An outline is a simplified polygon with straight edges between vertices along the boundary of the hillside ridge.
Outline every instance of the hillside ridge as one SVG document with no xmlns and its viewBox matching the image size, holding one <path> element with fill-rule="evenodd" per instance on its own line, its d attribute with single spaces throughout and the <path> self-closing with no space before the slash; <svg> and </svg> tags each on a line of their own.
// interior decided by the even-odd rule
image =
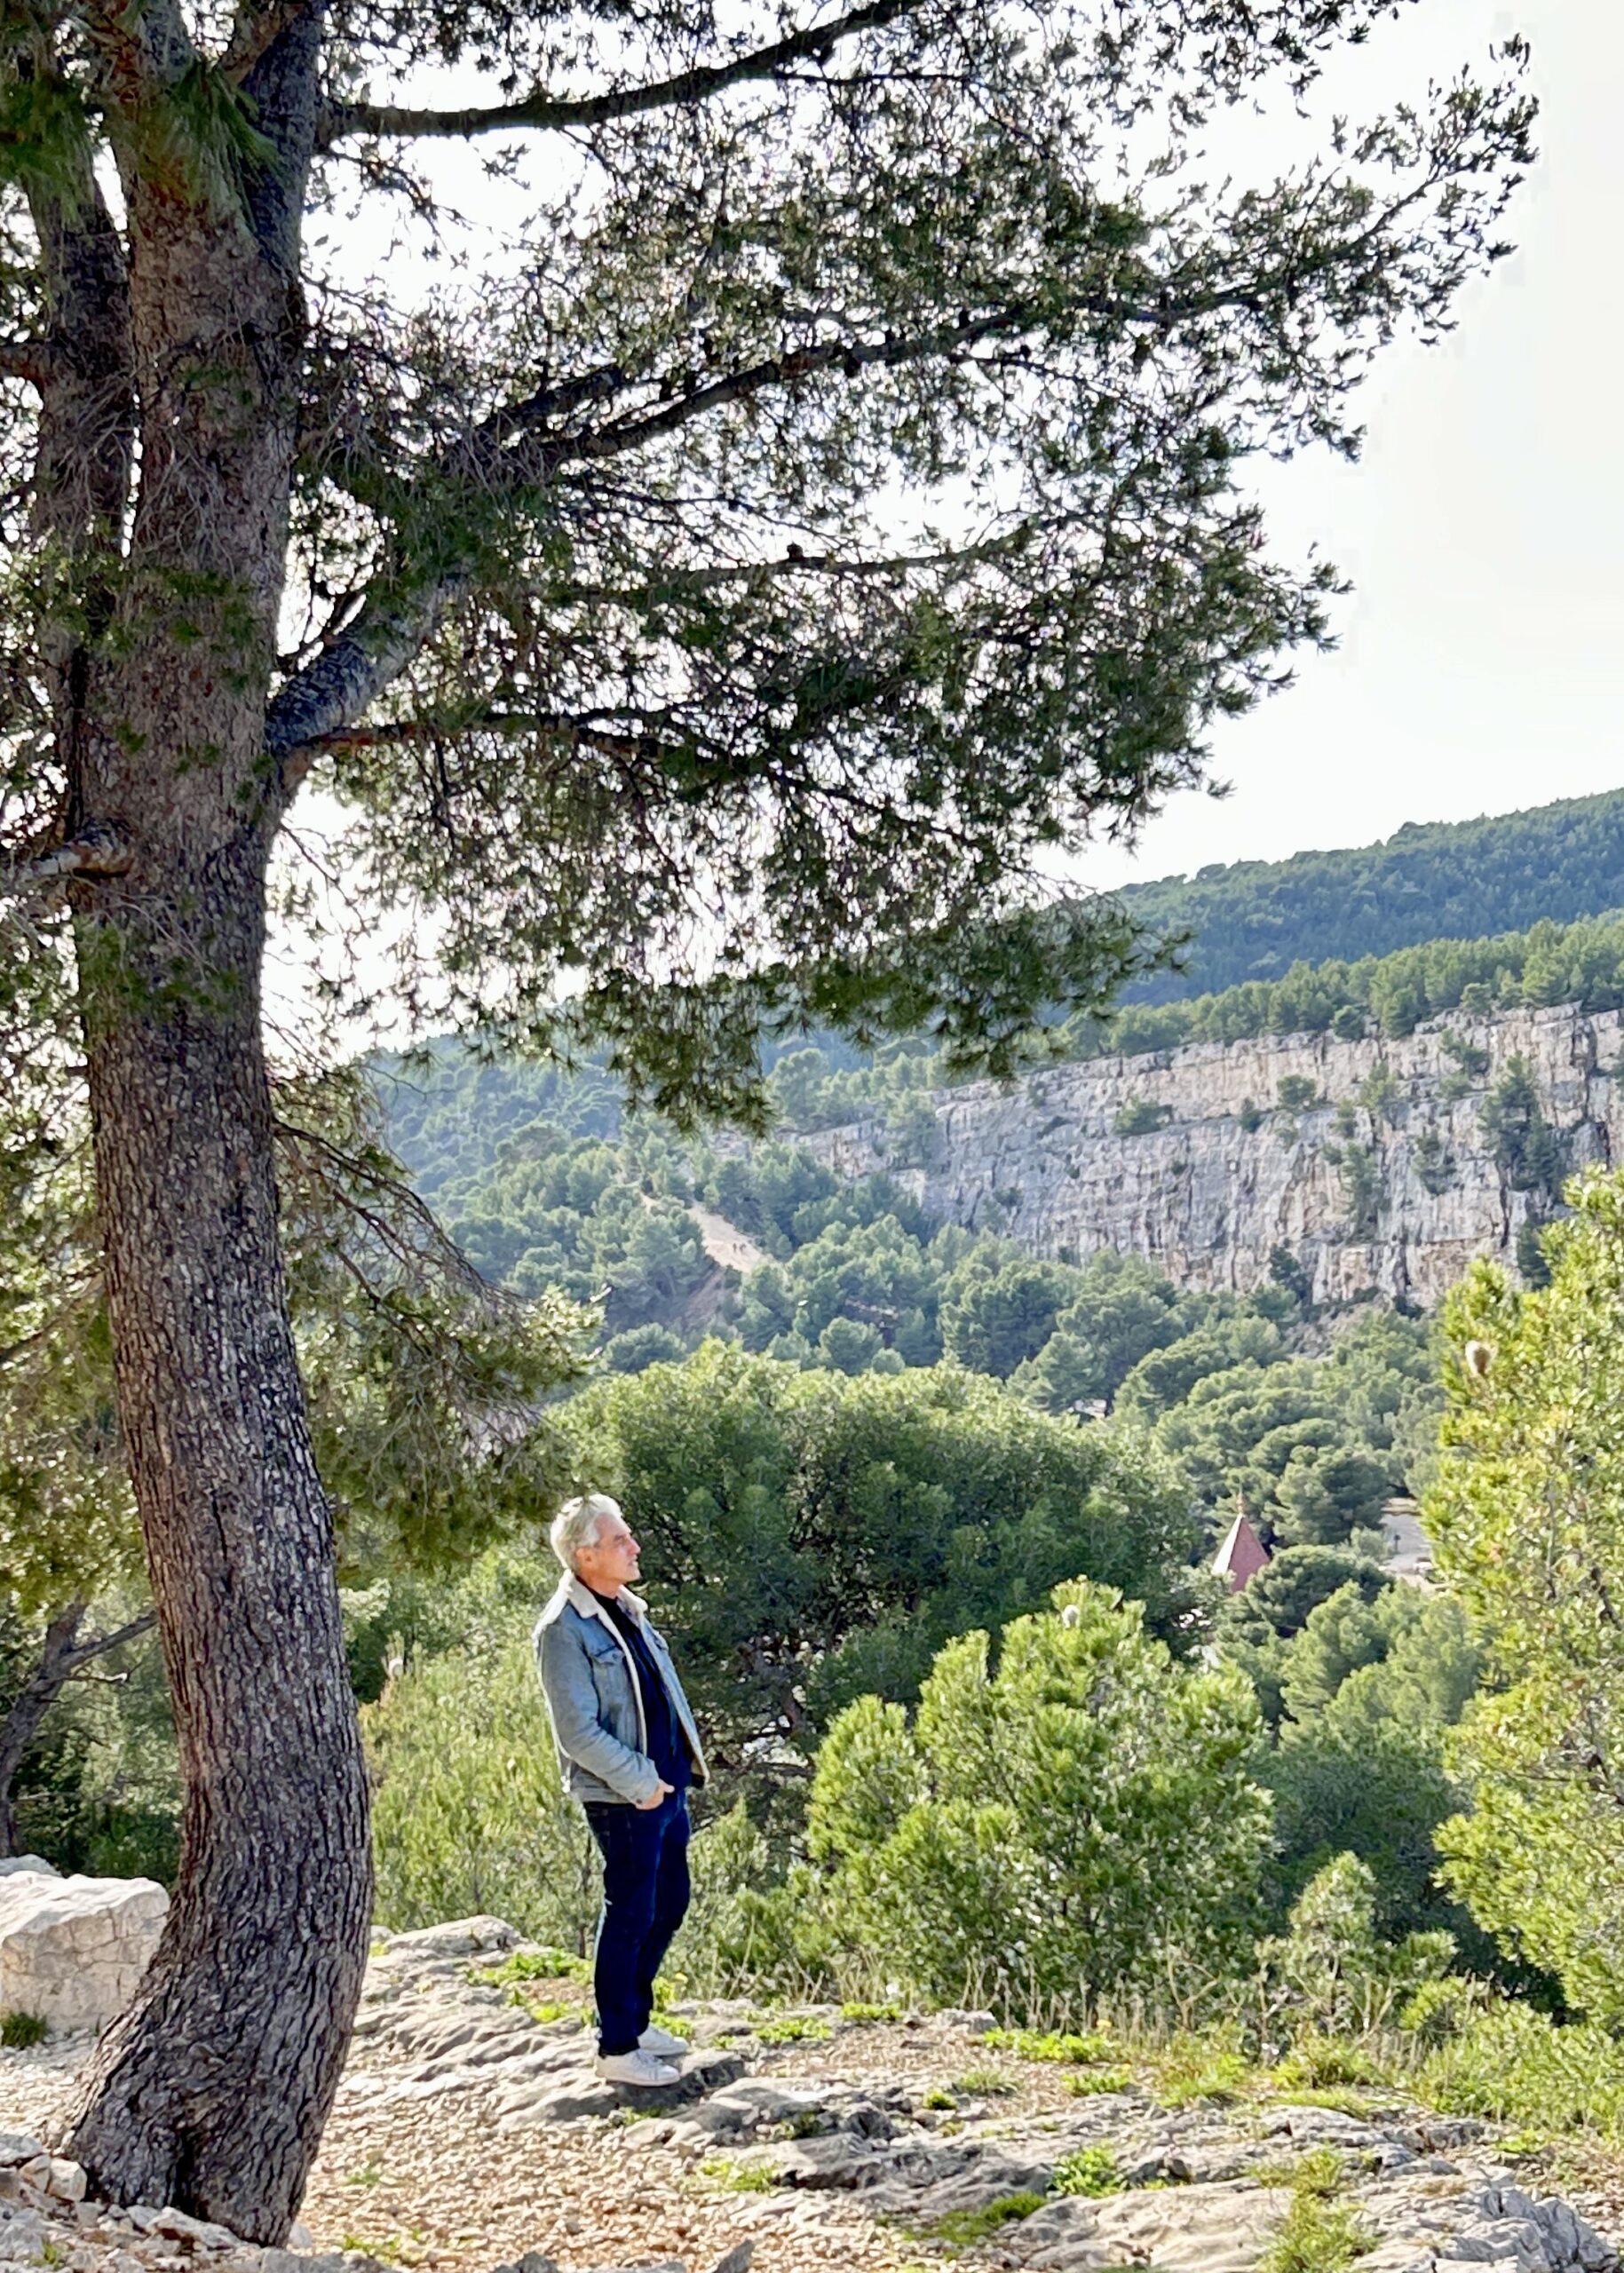
<svg viewBox="0 0 1624 2273">
<path fill-rule="evenodd" d="M 1386 839 L 1355 848 L 1303 851 L 1279 861 L 1245 860 L 1119 887 L 1114 897 L 1158 934 L 1193 932 L 1178 970 L 1155 974 L 1129 987 L 1125 1000 L 1158 1002 L 1281 976 L 1295 962 L 1381 955 L 1441 937 L 1525 929 L 1543 919 L 1571 922 L 1624 902 L 1624 790 L 1612 790 L 1460 822 L 1406 823 Z"/>
</svg>

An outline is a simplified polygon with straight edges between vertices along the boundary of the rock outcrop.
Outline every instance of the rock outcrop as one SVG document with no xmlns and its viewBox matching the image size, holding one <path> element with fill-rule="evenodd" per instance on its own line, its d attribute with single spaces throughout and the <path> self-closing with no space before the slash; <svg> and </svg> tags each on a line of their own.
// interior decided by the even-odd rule
<svg viewBox="0 0 1624 2273">
<path fill-rule="evenodd" d="M 164 1889 L 153 1881 L 59 1875 L 43 1865 L 0 1876 L 0 2010 L 32 2015 L 61 2030 L 99 2029 L 125 2009 L 155 1949 L 169 1901 Z"/>
<path fill-rule="evenodd" d="M 936 1217 L 1003 1233 L 1035 1254 L 1080 1261 L 1104 1247 L 1146 1255 L 1182 1286 L 1247 1292 L 1268 1282 L 1276 1249 L 1287 1251 L 1319 1301 L 1344 1302 L 1372 1294 L 1431 1305 L 1478 1255 L 1513 1260 L 1523 1225 L 1555 1212 L 1550 1192 L 1525 1188 L 1487 1141 L 1480 1121 L 1486 1098 L 1515 1058 L 1526 1063 L 1566 1172 L 1624 1159 L 1624 1014 L 1556 1006 L 1480 1018 L 1453 1012 L 1398 1040 L 1338 1041 L 1327 1034 L 1268 1037 L 1050 1067 L 1008 1089 L 986 1081 L 935 1093 L 933 1143 L 912 1122 L 900 1147 L 882 1118 L 864 1119 L 797 1140 L 844 1174 L 887 1170 Z"/>
<path fill-rule="evenodd" d="M 1477 2119 L 1438 2115 L 1392 2092 L 1359 2113 L 1278 2097 L 1159 2101 L 1153 2077 L 1125 2070 L 1073 2080 L 998 2043 L 999 2068 L 986 2069 L 986 2015 L 950 2012 L 868 2020 L 826 2005 L 765 2016 L 739 2000 L 674 2007 L 695 2045 L 679 2085 L 655 2095 L 620 2093 L 596 2082 L 581 1983 L 555 1979 L 539 1951 L 527 1972 L 489 1961 L 518 1941 L 498 1921 L 484 1919 L 382 1941 L 369 1966 L 360 2023 L 305 2214 L 287 2249 L 259 2249 L 175 2208 L 88 2199 L 83 2170 L 49 2150 L 43 2108 L 35 2135 L 0 2133 L 0 2264 L 104 2273 L 387 2273 L 390 2265 L 447 2272 L 744 2273 L 754 2254 L 761 2273 L 891 2273 L 905 2263 L 969 2261 L 1016 2273 L 1100 2273 L 1133 2265 L 1170 2273 L 1258 2273 L 1304 2192 L 1333 2201 L 1364 2273 L 1619 2273 L 1613 2243 Z M 39 2056 L 0 2054 L 0 2099 Z M 543 1987 L 570 1990 L 573 2003 L 529 2001 Z"/>
</svg>

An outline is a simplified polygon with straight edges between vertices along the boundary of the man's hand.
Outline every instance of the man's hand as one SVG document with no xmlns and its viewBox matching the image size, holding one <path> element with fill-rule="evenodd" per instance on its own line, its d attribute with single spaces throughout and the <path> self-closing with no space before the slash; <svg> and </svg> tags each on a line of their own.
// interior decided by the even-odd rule
<svg viewBox="0 0 1624 2273">
<path fill-rule="evenodd" d="M 657 1785 L 654 1796 L 644 1802 L 636 1803 L 641 1811 L 649 1811 L 658 1808 L 665 1797 L 671 1794 L 674 1787 L 661 1779 Z"/>
</svg>

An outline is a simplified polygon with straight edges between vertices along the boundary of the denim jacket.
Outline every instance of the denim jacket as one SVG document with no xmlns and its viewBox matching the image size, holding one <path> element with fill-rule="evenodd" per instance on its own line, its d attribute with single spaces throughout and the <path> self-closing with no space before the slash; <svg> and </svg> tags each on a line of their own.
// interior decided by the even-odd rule
<svg viewBox="0 0 1624 2273">
<path fill-rule="evenodd" d="M 566 1574 L 533 1632 L 540 1676 L 557 1743 L 566 1790 L 583 1803 L 643 1804 L 654 1797 L 661 1779 L 649 1756 L 641 1693 L 632 1656 L 614 1621 L 582 1581 Z M 708 1774 L 694 1720 L 665 1642 L 646 1617 L 645 1603 L 626 1588 L 619 1596 L 643 1632 L 662 1679 L 693 1761 L 695 1782 L 704 1782 Z"/>
</svg>

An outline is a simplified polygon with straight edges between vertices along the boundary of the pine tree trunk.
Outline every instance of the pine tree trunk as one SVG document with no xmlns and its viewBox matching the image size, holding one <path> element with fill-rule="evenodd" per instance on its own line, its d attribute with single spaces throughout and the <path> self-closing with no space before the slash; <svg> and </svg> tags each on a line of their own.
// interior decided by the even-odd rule
<svg viewBox="0 0 1624 2273">
<path fill-rule="evenodd" d="M 294 7 L 243 84 L 273 157 L 224 186 L 131 150 L 126 165 L 129 325 L 141 448 L 128 546 L 107 568 L 109 630 L 63 675 L 59 707 L 78 828 L 103 830 L 128 849 L 124 872 L 71 888 L 119 1411 L 175 1712 L 184 1793 L 178 1885 L 155 1959 L 132 2007 L 104 2040 L 70 2144 L 98 2192 L 118 2202 L 173 2203 L 260 2242 L 281 2242 L 296 2214 L 342 2066 L 364 1966 L 371 1890 L 365 1774 L 341 1634 L 330 1514 L 313 1462 L 278 1247 L 270 1097 L 259 1026 L 266 871 L 285 792 L 265 753 L 265 712 L 284 576 L 305 325 L 297 237 L 318 91 L 321 0 Z M 134 15 L 134 35 L 159 40 L 170 0 Z M 161 44 L 131 67 L 169 68 Z"/>
<path fill-rule="evenodd" d="M 134 2005 L 102 2045 L 87 2106 L 69 2142 L 99 2192 L 118 2202 L 176 2203 L 258 2241 L 280 2241 L 295 2214 L 337 2083 L 364 1964 L 371 1894 L 364 1773 L 343 1643 L 329 1512 L 312 1456 L 278 1251 L 268 1088 L 259 1038 L 260 879 L 242 871 L 265 857 L 250 832 L 119 926 L 82 926 L 82 963 L 91 973 L 86 1039 L 120 1408 L 177 1720 L 185 1792 L 179 1882 L 156 1957 Z M 153 986 L 155 949 L 186 946 L 181 984 Z"/>
</svg>

